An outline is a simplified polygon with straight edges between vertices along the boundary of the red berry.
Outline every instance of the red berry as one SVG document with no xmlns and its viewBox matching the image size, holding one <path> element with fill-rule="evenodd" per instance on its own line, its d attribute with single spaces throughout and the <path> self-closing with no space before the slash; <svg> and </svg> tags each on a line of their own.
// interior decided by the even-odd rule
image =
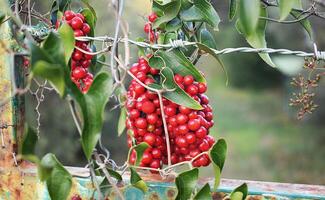
<svg viewBox="0 0 325 200">
<path fill-rule="evenodd" d="M 209 150 L 210 146 L 207 140 L 203 139 L 199 146 L 199 148 L 202 152 L 207 151 Z"/>
<path fill-rule="evenodd" d="M 134 86 L 134 90 L 137 95 L 138 96 L 139 96 L 145 92 L 145 88 L 139 84 L 137 84 Z"/>
<path fill-rule="evenodd" d="M 137 73 L 136 74 L 137 79 L 138 79 L 142 82 L 144 82 L 146 79 L 147 78 L 146 73 L 145 73 L 141 71 Z"/>
<path fill-rule="evenodd" d="M 151 23 L 146 23 L 144 26 L 144 31 L 145 33 L 149 33 L 151 30 Z"/>
<path fill-rule="evenodd" d="M 142 157 L 142 161 L 141 162 L 145 164 L 150 164 L 151 163 L 153 158 L 152 157 L 151 153 L 147 152 L 144 152 Z"/>
<path fill-rule="evenodd" d="M 82 200 L 82 198 L 78 195 L 77 194 L 75 195 L 70 199 L 73 200 Z"/>
<path fill-rule="evenodd" d="M 80 17 L 76 16 L 71 20 L 71 26 L 74 30 L 81 29 L 82 29 L 83 23 L 83 21 Z"/>
<path fill-rule="evenodd" d="M 74 31 L 74 35 L 75 37 L 79 37 L 84 36 L 84 33 L 80 30 L 78 29 Z"/>
<path fill-rule="evenodd" d="M 181 114 L 177 114 L 176 119 L 178 124 L 183 124 L 187 123 L 188 119 L 187 115 L 183 114 L 179 113 Z"/>
<path fill-rule="evenodd" d="M 64 14 L 65 20 L 70 20 L 74 18 L 75 17 L 75 13 L 73 11 L 69 10 L 65 11 Z"/>
<path fill-rule="evenodd" d="M 77 67 L 73 70 L 72 74 L 75 78 L 80 79 L 81 79 L 85 77 L 87 73 L 85 69 L 81 67 Z"/>
<path fill-rule="evenodd" d="M 129 112 L 129 116 L 131 119 L 135 119 L 140 117 L 140 113 L 137 109 L 133 109 Z"/>
<path fill-rule="evenodd" d="M 150 166 L 151 168 L 155 168 L 156 169 L 160 168 L 161 164 L 160 165 L 160 160 L 156 159 L 155 159 L 151 162 Z"/>
<path fill-rule="evenodd" d="M 193 84 L 194 80 L 194 79 L 192 75 L 186 75 L 183 79 L 184 85 L 189 85 Z"/>
<path fill-rule="evenodd" d="M 207 87 L 206 83 L 201 83 L 201 81 L 198 85 L 199 93 L 203 93 L 207 91 Z"/>
<path fill-rule="evenodd" d="M 81 62 L 82 67 L 87 68 L 90 66 L 91 62 L 91 60 L 85 60 Z"/>
<path fill-rule="evenodd" d="M 179 109 L 180 113 L 187 115 L 191 113 L 191 109 L 184 106 L 179 106 Z"/>
<path fill-rule="evenodd" d="M 85 19 L 84 16 L 80 13 L 76 13 L 76 17 L 79 17 L 84 23 Z"/>
<path fill-rule="evenodd" d="M 148 133 L 144 135 L 143 140 L 143 141 L 147 143 L 151 146 L 153 146 L 154 145 L 156 140 L 156 136 L 152 133 Z"/>
<path fill-rule="evenodd" d="M 153 151 L 151 152 L 153 157 L 153 158 L 160 159 L 162 155 L 161 151 L 159 149 L 155 148 L 151 150 Z"/>
<path fill-rule="evenodd" d="M 86 60 L 91 60 L 93 56 L 93 55 L 85 53 L 84 56 Z M 91 53 L 92 51 L 90 48 L 86 51 L 89 52 Z"/>
<path fill-rule="evenodd" d="M 147 123 L 146 119 L 142 118 L 139 118 L 135 120 L 135 126 L 138 128 L 144 129 L 147 128 Z"/>
<path fill-rule="evenodd" d="M 175 74 L 174 79 L 177 84 L 178 82 L 178 84 L 183 82 L 183 77 L 181 75 L 177 74 Z"/>
<path fill-rule="evenodd" d="M 83 53 L 77 50 L 72 54 L 72 58 L 75 60 L 77 60 L 77 61 L 82 59 L 83 55 Z"/>
<path fill-rule="evenodd" d="M 82 30 L 85 35 L 89 34 L 91 30 L 91 27 L 86 23 L 84 23 L 82 27 Z"/>
<path fill-rule="evenodd" d="M 148 123 L 151 124 L 156 124 L 156 123 L 158 120 L 158 115 L 155 113 L 150 113 L 152 114 L 147 114 L 146 118 Z"/>
<path fill-rule="evenodd" d="M 147 114 L 153 113 L 155 110 L 155 105 L 150 101 L 145 101 L 142 106 L 142 111 Z"/>
<path fill-rule="evenodd" d="M 150 22 L 154 22 L 157 18 L 158 17 L 156 13 L 155 12 L 151 13 L 148 17 L 148 19 Z"/>
<path fill-rule="evenodd" d="M 198 87 L 196 85 L 192 84 L 187 87 L 186 92 L 192 96 L 198 94 Z"/>
<path fill-rule="evenodd" d="M 192 144 L 196 142 L 196 137 L 193 133 L 189 133 L 185 135 L 186 140 L 188 144 Z"/>
<path fill-rule="evenodd" d="M 130 72 L 134 75 L 136 75 L 138 71 L 138 67 L 139 65 L 140 64 L 136 63 L 135 64 L 134 63 L 130 69 Z"/>
<path fill-rule="evenodd" d="M 188 127 L 191 131 L 195 131 L 199 129 L 200 127 L 200 120 L 196 119 L 192 119 L 188 121 Z"/>
<path fill-rule="evenodd" d="M 181 125 L 179 125 L 178 128 L 178 134 L 182 134 L 183 135 L 188 133 L 189 131 L 188 126 L 185 124 Z"/>
<path fill-rule="evenodd" d="M 173 116 L 168 119 L 168 123 L 173 126 L 177 126 L 177 120 L 175 116 Z"/>
<path fill-rule="evenodd" d="M 174 116 L 176 113 L 176 108 L 171 106 L 166 106 L 164 112 L 165 110 L 165 114 L 168 116 Z"/>
<path fill-rule="evenodd" d="M 154 75 L 159 74 L 159 70 L 154 68 L 150 68 L 150 74 Z"/>
<path fill-rule="evenodd" d="M 208 142 L 211 147 L 215 142 L 215 138 L 214 140 L 213 136 L 209 135 L 206 135 L 205 138 Z"/>
<path fill-rule="evenodd" d="M 207 129 L 206 128 L 201 126 L 195 133 L 196 137 L 200 138 L 204 138 L 207 134 Z"/>
<path fill-rule="evenodd" d="M 187 141 L 186 141 L 185 137 L 181 136 L 178 136 L 176 139 L 176 144 L 180 147 L 187 147 L 188 145 Z"/>
</svg>

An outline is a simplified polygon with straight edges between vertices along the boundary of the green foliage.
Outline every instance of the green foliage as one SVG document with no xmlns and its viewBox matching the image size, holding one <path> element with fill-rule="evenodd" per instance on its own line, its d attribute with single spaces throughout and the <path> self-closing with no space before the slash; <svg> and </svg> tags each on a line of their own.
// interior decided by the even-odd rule
<svg viewBox="0 0 325 200">
<path fill-rule="evenodd" d="M 313 31 L 310 21 L 307 19 L 302 19 L 304 20 L 300 20 L 299 23 L 301 24 L 308 34 L 311 40 L 312 38 L 313 40 Z M 289 13 L 296 19 L 299 19 L 301 15 L 302 14 L 298 11 L 293 10 Z"/>
<path fill-rule="evenodd" d="M 96 16 L 93 11 L 88 8 L 85 8 L 81 10 L 81 12 L 85 17 L 85 19 L 91 28 L 91 30 L 89 34 L 89 36 L 93 37 L 94 35 L 94 31 L 96 23 Z"/>
<path fill-rule="evenodd" d="M 74 33 L 72 29 L 68 24 L 64 23 L 59 29 L 58 32 L 61 38 L 64 51 L 64 55 L 66 64 L 68 64 L 69 61 L 72 53 L 74 49 L 75 43 Z"/>
<path fill-rule="evenodd" d="M 198 168 L 194 168 L 194 169 L 180 173 L 176 178 L 175 182 L 178 192 L 176 198 L 176 200 L 186 200 L 191 199 L 191 197 L 196 186 L 198 178 L 199 172 Z"/>
<path fill-rule="evenodd" d="M 128 159 L 129 160 L 132 150 L 135 150 L 136 154 L 136 158 L 135 165 L 139 165 L 142 159 L 142 158 L 144 151 L 150 146 L 145 142 L 141 142 L 141 143 L 134 146 L 129 150 L 129 154 Z"/>
<path fill-rule="evenodd" d="M 243 33 L 246 35 L 249 35 L 254 33 L 258 25 L 259 18 L 260 14 L 260 1 L 258 0 L 240 0 L 239 3 L 239 21 L 241 25 Z"/>
<path fill-rule="evenodd" d="M 72 184 L 72 177 L 69 173 L 62 165 L 57 159 L 54 154 L 49 153 L 44 156 L 41 161 L 38 167 L 39 176 L 42 181 L 46 181 L 47 188 L 50 196 L 52 200 L 58 200 L 67 199 L 68 196 L 70 192 Z"/>
<path fill-rule="evenodd" d="M 287 17 L 290 13 L 297 0 L 279 0 L 280 16 L 280 20 L 283 20 L 287 18 Z"/>
<path fill-rule="evenodd" d="M 144 192 L 144 193 L 148 191 L 148 187 L 144 181 L 143 181 L 134 168 L 131 167 L 130 169 L 131 173 L 130 181 L 132 185 L 133 186 L 139 189 L 143 192 Z"/>
<path fill-rule="evenodd" d="M 230 199 L 233 200 L 245 200 L 247 196 L 248 192 L 248 188 L 246 183 L 243 183 L 243 184 L 233 190 L 230 195 Z"/>
<path fill-rule="evenodd" d="M 155 1 L 153 2 L 153 6 L 158 9 L 162 11 L 163 12 L 163 16 L 161 16 L 153 23 L 153 27 L 154 29 L 159 27 L 160 26 L 164 23 L 166 23 L 172 20 L 177 16 L 180 9 L 181 3 L 179 0 L 175 1 L 172 1 L 166 4 L 161 5 L 159 4 Z"/>
<path fill-rule="evenodd" d="M 212 200 L 211 191 L 211 189 L 209 183 L 206 183 L 197 193 L 193 199 L 196 200 Z"/>
<path fill-rule="evenodd" d="M 240 0 L 229 0 L 229 12 L 228 16 L 229 20 L 231 20 L 235 17 L 237 12 L 238 2 Z"/>
<path fill-rule="evenodd" d="M 36 131 L 31 127 L 27 125 L 26 124 L 25 131 L 25 132 L 21 146 L 19 149 L 20 150 L 20 154 L 24 156 L 25 155 L 33 155 L 35 151 L 35 147 L 38 140 L 38 137 Z"/>
<path fill-rule="evenodd" d="M 121 109 L 119 118 L 118 123 L 118 134 L 119 136 L 122 135 L 123 131 L 124 133 L 125 127 L 125 123 L 127 114 L 126 111 L 125 107 L 122 107 Z"/>
<path fill-rule="evenodd" d="M 214 189 L 216 189 L 219 185 L 221 172 L 223 168 L 225 162 L 227 150 L 227 145 L 225 140 L 223 139 L 219 139 L 213 146 L 210 151 L 209 155 L 212 161 L 213 166 L 215 174 L 215 178 Z"/>
<path fill-rule="evenodd" d="M 74 84 L 72 88 L 75 100 L 79 103 L 83 117 L 83 122 L 82 137 L 82 146 L 87 159 L 90 159 L 92 153 L 100 137 L 101 131 L 103 124 L 103 116 L 104 110 L 112 91 L 112 81 L 108 74 L 104 72 L 102 72 L 95 77 L 94 81 L 87 94 L 82 94 Z"/>
</svg>

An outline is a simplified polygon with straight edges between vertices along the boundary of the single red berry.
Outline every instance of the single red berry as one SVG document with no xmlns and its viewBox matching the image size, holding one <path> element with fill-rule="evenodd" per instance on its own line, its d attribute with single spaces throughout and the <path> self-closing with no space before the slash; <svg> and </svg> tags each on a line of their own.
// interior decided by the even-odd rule
<svg viewBox="0 0 325 200">
<path fill-rule="evenodd" d="M 169 116 L 174 116 L 176 113 L 176 108 L 171 106 L 166 106 L 164 110 L 166 115 Z"/>
<path fill-rule="evenodd" d="M 129 114 L 130 119 L 136 119 L 140 117 L 140 112 L 136 109 L 132 109 L 129 113 Z"/>
<path fill-rule="evenodd" d="M 154 22 L 157 18 L 158 17 L 156 13 L 154 12 L 153 12 L 148 16 L 148 20 L 151 22 Z"/>
<path fill-rule="evenodd" d="M 155 159 L 151 162 L 150 167 L 153 168 L 157 169 L 161 167 L 160 160 L 156 159 Z"/>
<path fill-rule="evenodd" d="M 85 18 L 83 14 L 79 13 L 76 13 L 76 16 L 80 18 L 83 22 L 85 22 Z"/>
<path fill-rule="evenodd" d="M 162 155 L 161 150 L 160 150 L 156 148 L 152 149 L 152 153 L 151 151 L 153 158 L 160 159 Z"/>
<path fill-rule="evenodd" d="M 87 68 L 90 66 L 91 62 L 91 60 L 83 60 L 81 63 L 82 67 Z"/>
<path fill-rule="evenodd" d="M 197 113 L 196 111 L 192 111 L 192 112 L 188 114 L 189 119 L 197 119 L 198 118 Z"/>
<path fill-rule="evenodd" d="M 205 117 L 207 121 L 211 121 L 213 118 L 213 113 L 212 112 L 209 112 L 205 113 L 206 117 Z"/>
<path fill-rule="evenodd" d="M 199 157 L 198 160 L 199 164 L 202 166 L 207 166 L 209 162 L 209 159 L 204 155 L 203 155 Z"/>
<path fill-rule="evenodd" d="M 82 29 L 83 23 L 83 21 L 80 17 L 76 16 L 71 20 L 71 26 L 74 30 L 81 29 Z"/>
<path fill-rule="evenodd" d="M 77 29 L 77 30 L 74 31 L 74 35 L 75 37 L 79 37 L 84 36 L 84 34 L 82 30 Z"/>
<path fill-rule="evenodd" d="M 185 137 L 181 136 L 178 136 L 176 139 L 176 144 L 180 147 L 187 147 L 188 145 L 187 141 L 186 141 Z"/>
<path fill-rule="evenodd" d="M 85 35 L 89 34 L 91 30 L 91 27 L 88 25 L 90 24 L 84 23 L 82 27 L 82 30 Z"/>
<path fill-rule="evenodd" d="M 136 63 L 135 64 L 134 63 L 130 69 L 130 72 L 134 75 L 136 75 L 138 71 L 138 67 L 139 65 L 140 64 Z"/>
<path fill-rule="evenodd" d="M 198 85 L 199 93 L 203 93 L 207 91 L 207 84 L 205 83 L 201 83 L 201 81 Z"/>
<path fill-rule="evenodd" d="M 185 124 L 181 125 L 179 125 L 178 128 L 178 134 L 179 134 L 183 135 L 188 133 L 189 131 L 188 126 Z"/>
<path fill-rule="evenodd" d="M 152 124 L 148 124 L 147 131 L 149 132 L 153 132 L 155 130 L 155 126 Z"/>
<path fill-rule="evenodd" d="M 192 96 L 198 94 L 198 87 L 196 85 L 192 84 L 187 87 L 186 92 Z"/>
<path fill-rule="evenodd" d="M 86 60 L 91 60 L 93 56 L 93 55 L 85 53 L 84 56 Z M 87 52 L 91 53 L 92 51 L 89 47 L 87 51 Z"/>
<path fill-rule="evenodd" d="M 73 59 L 77 61 L 82 59 L 83 55 L 83 53 L 77 50 L 72 54 L 72 59 Z"/>
<path fill-rule="evenodd" d="M 150 68 L 150 74 L 155 75 L 159 74 L 159 70 L 154 68 Z"/>
<path fill-rule="evenodd" d="M 184 106 L 179 106 L 179 109 L 180 113 L 187 115 L 191 113 L 191 109 Z"/>
<path fill-rule="evenodd" d="M 207 134 L 208 131 L 207 130 L 205 127 L 201 126 L 195 133 L 196 137 L 200 138 L 204 138 Z"/>
<path fill-rule="evenodd" d="M 174 164 L 178 163 L 178 156 L 177 155 L 173 153 L 171 156 L 171 163 Z"/>
<path fill-rule="evenodd" d="M 156 123 L 158 120 L 158 115 L 155 113 L 150 113 L 152 114 L 147 114 L 146 119 L 149 124 L 156 124 Z"/>
<path fill-rule="evenodd" d="M 143 112 L 147 114 L 153 113 L 155 110 L 155 105 L 150 101 L 145 101 L 144 103 L 143 101 L 142 110 Z"/>
<path fill-rule="evenodd" d="M 189 152 L 191 153 L 189 153 L 192 158 L 196 156 L 201 153 L 198 149 L 194 149 Z"/>
<path fill-rule="evenodd" d="M 70 20 L 74 18 L 75 17 L 75 13 L 73 11 L 69 10 L 65 11 L 64 14 L 65 20 Z"/>
<path fill-rule="evenodd" d="M 147 123 L 146 119 L 142 118 L 139 118 L 135 120 L 135 126 L 138 128 L 144 129 L 147 128 Z"/>
<path fill-rule="evenodd" d="M 156 140 L 156 136 L 152 133 L 148 133 L 144 135 L 143 140 L 143 141 L 147 143 L 151 146 L 153 146 L 154 145 Z"/>
<path fill-rule="evenodd" d="M 187 123 L 188 119 L 187 115 L 179 113 L 178 115 L 177 113 L 176 119 L 178 124 L 182 125 L 183 124 Z"/>
<path fill-rule="evenodd" d="M 138 128 L 137 130 L 137 134 L 142 137 L 143 136 L 147 133 L 147 130 L 145 129 Z"/>
<path fill-rule="evenodd" d="M 136 74 L 136 78 L 140 80 L 142 82 L 144 82 L 146 79 L 147 78 L 146 73 L 145 73 L 141 71 L 137 73 Z"/>
<path fill-rule="evenodd" d="M 148 78 L 143 82 L 147 85 L 149 85 L 155 82 L 155 80 L 151 78 Z M 157 93 L 153 93 L 155 94 Z M 156 95 L 156 96 L 157 96 L 158 95 Z"/>
<path fill-rule="evenodd" d="M 201 93 L 200 97 L 202 104 L 208 104 L 209 103 L 209 99 L 206 95 L 202 94 Z"/>
<path fill-rule="evenodd" d="M 150 42 L 154 42 L 155 40 L 155 32 L 154 31 L 150 31 L 149 34 L 149 38 Z"/>
<path fill-rule="evenodd" d="M 77 67 L 73 70 L 72 74 L 75 78 L 80 79 L 81 79 L 85 77 L 87 73 L 85 69 L 81 67 Z"/>
<path fill-rule="evenodd" d="M 145 33 L 149 33 L 151 30 L 151 23 L 146 23 L 144 26 L 144 31 Z"/>
<path fill-rule="evenodd" d="M 141 63 L 139 66 L 139 71 L 141 71 L 145 73 L 148 73 L 150 70 L 150 66 L 146 63 Z"/>
<path fill-rule="evenodd" d="M 191 133 L 187 133 L 185 136 L 186 140 L 188 144 L 192 144 L 196 142 L 196 138 L 195 134 Z"/>
<path fill-rule="evenodd" d="M 199 146 L 199 148 L 202 152 L 207 151 L 209 150 L 210 146 L 207 140 L 203 139 Z"/>
<path fill-rule="evenodd" d="M 139 96 L 145 92 L 145 88 L 139 84 L 137 84 L 134 86 L 134 90 L 137 95 L 138 96 Z"/>
<path fill-rule="evenodd" d="M 142 157 L 142 161 L 141 162 L 145 164 L 150 164 L 151 163 L 153 158 L 152 159 L 152 154 L 148 152 L 144 152 Z"/>
<path fill-rule="evenodd" d="M 186 75 L 183 79 L 184 85 L 188 85 L 186 86 L 193 84 L 194 80 L 194 79 L 192 75 Z"/>
<path fill-rule="evenodd" d="M 199 129 L 200 127 L 200 120 L 196 119 L 192 119 L 188 121 L 188 127 L 191 131 L 195 131 Z"/>
<path fill-rule="evenodd" d="M 183 82 L 183 77 L 181 75 L 177 74 L 175 74 L 174 79 L 177 84 L 178 82 L 178 84 Z"/>
<path fill-rule="evenodd" d="M 208 142 L 211 147 L 215 142 L 215 138 L 214 140 L 213 136 L 209 135 L 206 135 L 205 138 Z"/>
<path fill-rule="evenodd" d="M 175 116 L 173 116 L 168 119 L 168 124 L 172 125 L 173 126 L 177 126 L 177 120 Z"/>
</svg>

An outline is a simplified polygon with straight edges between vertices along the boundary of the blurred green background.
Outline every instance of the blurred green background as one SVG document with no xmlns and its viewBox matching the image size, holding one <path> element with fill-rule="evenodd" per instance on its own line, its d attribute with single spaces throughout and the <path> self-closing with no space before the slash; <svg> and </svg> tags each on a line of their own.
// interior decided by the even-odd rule
<svg viewBox="0 0 325 200">
<path fill-rule="evenodd" d="M 303 59 L 290 56 L 271 55 L 280 68 L 276 69 L 267 66 L 256 54 L 240 53 L 235 53 L 222 56 L 223 61 L 229 74 L 229 86 L 225 84 L 226 77 L 216 62 L 210 57 L 203 57 L 197 65 L 206 74 L 208 81 L 208 94 L 214 110 L 215 124 L 210 133 L 217 138 L 223 137 L 227 140 L 229 152 L 222 177 L 229 178 L 271 181 L 318 184 L 325 184 L 325 122 L 325 80 L 321 81 L 316 98 L 316 104 L 322 104 L 312 115 L 308 115 L 301 121 L 296 120 L 296 110 L 288 106 L 288 101 L 294 89 L 289 83 L 292 77 L 302 72 Z M 85 166 L 86 162 L 79 141 L 79 136 L 75 127 L 66 102 L 59 99 L 57 94 L 48 91 L 40 108 L 41 112 L 41 138 L 37 148 L 38 155 L 43 155 L 47 152 L 54 152 L 65 165 L 74 166 Z M 312 51 L 312 42 L 299 24 L 284 25 L 272 22 L 268 24 L 267 33 L 268 46 L 275 48 L 286 48 L 296 50 Z M 119 137 L 117 135 L 116 126 L 119 113 L 118 109 L 111 110 L 117 103 L 112 98 L 105 112 L 105 123 L 103 131 L 103 140 L 105 145 L 111 153 L 112 158 L 121 164 L 125 161 L 127 152 L 126 135 Z M 222 20 L 219 27 L 219 31 L 214 34 L 219 48 L 248 46 L 244 39 L 239 35 L 234 27 L 234 22 L 228 22 L 228 0 L 220 0 L 213 3 Z M 130 38 L 134 39 L 143 35 L 143 26 L 145 22 L 145 16 L 150 13 L 150 0 L 126 0 L 124 16 L 129 25 Z M 90 1 L 97 13 L 98 17 L 96 35 L 113 35 L 114 25 L 114 13 L 108 4 L 109 0 Z M 315 34 L 315 41 L 320 49 L 325 49 L 325 21 L 312 16 L 311 20 Z M 36 103 L 32 96 L 27 96 L 27 113 L 29 122 L 35 124 L 36 115 L 34 110 Z M 36 5 L 45 13 L 49 10 L 49 2 L 38 0 Z M 137 49 L 132 47 L 132 61 L 136 59 Z M 206 176 L 212 175 L 212 170 L 210 168 L 203 170 Z M 278 18 L 276 9 L 270 11 L 273 17 Z M 74 7 L 78 7 L 78 3 L 73 3 Z"/>
</svg>

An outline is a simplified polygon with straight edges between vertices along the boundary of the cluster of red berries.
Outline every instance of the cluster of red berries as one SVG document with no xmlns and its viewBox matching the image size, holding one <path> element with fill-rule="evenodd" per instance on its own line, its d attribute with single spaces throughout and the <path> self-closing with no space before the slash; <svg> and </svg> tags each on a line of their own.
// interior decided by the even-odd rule
<svg viewBox="0 0 325 200">
<path fill-rule="evenodd" d="M 88 67 L 89 67 L 91 63 L 92 55 L 83 52 L 75 48 L 72 54 L 71 61 L 71 79 L 83 93 L 87 93 L 87 92 L 92 84 L 93 80 L 93 75 L 88 71 Z M 84 16 L 80 13 L 75 13 L 71 10 L 67 10 L 64 14 L 63 19 L 66 23 L 70 25 L 74 31 L 75 37 L 84 36 L 88 35 L 90 33 L 91 29 L 89 25 L 86 21 Z M 89 47 L 88 42 L 81 41 L 77 41 L 75 45 L 86 52 L 92 52 L 91 48 Z"/>
<path fill-rule="evenodd" d="M 182 106 L 176 104 L 164 98 L 163 99 L 163 107 L 166 119 L 171 148 L 171 161 L 173 165 L 179 162 L 191 160 L 202 152 L 208 151 L 215 142 L 214 138 L 208 134 L 210 128 L 214 125 L 212 110 L 207 96 L 203 94 L 207 89 L 206 83 L 197 83 L 191 75 L 183 76 L 176 74 L 174 78 L 176 83 L 198 102 L 202 105 L 203 109 L 198 111 Z M 127 129 L 132 131 L 135 144 L 131 137 L 128 138 L 128 146 L 145 142 L 151 146 L 145 150 L 140 165 L 141 167 L 161 168 L 163 164 L 167 164 L 167 152 L 160 104 L 159 99 L 157 94 L 145 88 L 135 80 L 132 80 L 127 92 L 127 99 L 126 106 L 128 113 L 126 124 Z M 150 67 L 145 58 L 139 58 L 138 63 L 135 63 L 130 70 L 133 75 L 144 84 L 148 85 L 155 82 L 155 77 L 159 76 L 159 70 Z M 210 160 L 208 155 L 204 154 L 195 159 L 192 163 L 194 167 L 206 166 L 210 164 Z M 134 164 L 136 157 L 136 152 L 132 151 L 130 158 L 130 163 Z"/>
<path fill-rule="evenodd" d="M 152 23 L 156 21 L 157 17 L 158 17 L 156 13 L 152 12 L 154 13 L 151 13 L 148 17 L 149 22 L 147 22 L 144 26 L 144 31 L 147 35 L 148 33 L 148 37 L 150 41 L 150 42 L 154 42 L 156 41 L 158 37 L 158 33 L 153 30 L 152 27 Z"/>
</svg>

